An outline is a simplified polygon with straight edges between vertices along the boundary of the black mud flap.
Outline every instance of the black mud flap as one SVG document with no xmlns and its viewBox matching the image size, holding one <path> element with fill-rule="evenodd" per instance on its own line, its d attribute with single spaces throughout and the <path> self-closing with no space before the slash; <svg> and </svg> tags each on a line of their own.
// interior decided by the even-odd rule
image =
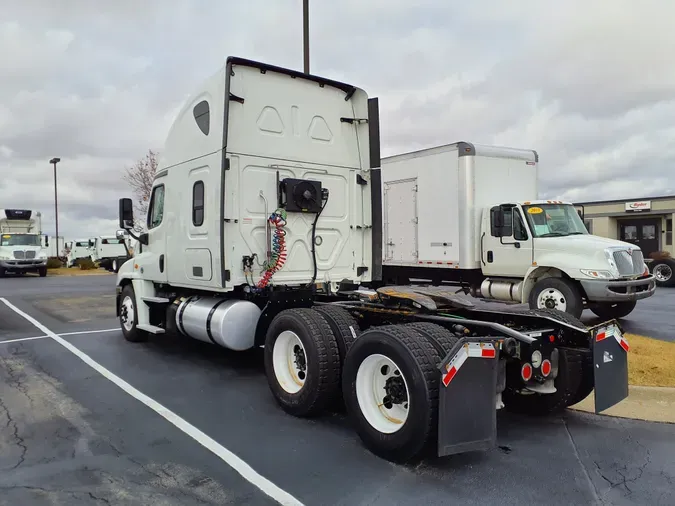
<svg viewBox="0 0 675 506">
<path fill-rule="evenodd" d="M 628 396 L 628 363 L 627 354 L 629 346 L 618 323 L 614 322 L 608 322 L 592 329 L 595 400 L 595 414 L 599 413 L 617 404 Z"/>
<path fill-rule="evenodd" d="M 466 452 L 487 450 L 496 446 L 496 394 L 498 375 L 499 347 L 499 339 L 495 337 L 481 337 L 479 338 L 461 338 L 440 364 L 438 450 L 438 457 Z"/>
</svg>

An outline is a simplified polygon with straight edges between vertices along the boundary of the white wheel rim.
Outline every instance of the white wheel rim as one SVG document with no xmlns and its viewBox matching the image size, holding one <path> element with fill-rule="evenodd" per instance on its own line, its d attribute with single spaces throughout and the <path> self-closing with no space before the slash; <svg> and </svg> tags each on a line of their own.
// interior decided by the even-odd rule
<svg viewBox="0 0 675 506">
<path fill-rule="evenodd" d="M 274 373 L 279 384 L 287 393 L 294 394 L 301 390 L 305 384 L 307 372 L 307 355 L 300 339 L 296 333 L 286 330 L 279 335 L 275 342 L 272 355 Z"/>
<path fill-rule="evenodd" d="M 537 309 L 557 309 L 565 312 L 567 308 L 567 301 L 565 296 L 558 290 L 554 288 L 547 288 L 540 293 L 537 299 Z"/>
<path fill-rule="evenodd" d="M 669 280 L 672 276 L 672 270 L 669 265 L 664 264 L 660 264 L 653 269 L 653 273 L 655 277 L 658 281 L 664 282 Z"/>
<path fill-rule="evenodd" d="M 360 410 L 364 417 L 373 428 L 382 433 L 390 434 L 396 432 L 402 428 L 407 420 L 410 407 L 410 397 L 406 379 L 395 362 L 382 354 L 374 354 L 369 356 L 360 364 L 356 378 L 356 395 Z M 396 398 L 392 400 L 388 395 L 386 386 L 389 381 L 390 386 L 396 387 Z M 400 379 L 404 388 L 404 397 L 401 399 L 402 392 Z M 399 382 L 394 380 L 400 378 Z"/>
<path fill-rule="evenodd" d="M 133 302 L 130 296 L 127 296 L 123 299 L 120 317 L 123 327 L 128 331 L 132 330 L 135 314 Z"/>
<path fill-rule="evenodd" d="M 113 261 L 113 266 L 112 264 L 113 270 L 117 270 L 117 262 L 115 261 Z"/>
</svg>

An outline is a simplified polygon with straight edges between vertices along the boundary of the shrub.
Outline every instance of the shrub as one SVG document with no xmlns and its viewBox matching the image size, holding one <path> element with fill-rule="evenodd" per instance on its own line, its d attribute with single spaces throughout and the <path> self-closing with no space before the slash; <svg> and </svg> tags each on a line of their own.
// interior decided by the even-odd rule
<svg viewBox="0 0 675 506">
<path fill-rule="evenodd" d="M 77 260 L 77 264 L 81 270 L 89 270 L 96 269 L 97 265 L 93 262 L 91 258 L 82 258 Z"/>
<path fill-rule="evenodd" d="M 666 251 L 658 251 L 650 254 L 649 257 L 655 260 L 665 259 L 666 258 L 670 258 L 671 256 L 670 252 Z"/>
<path fill-rule="evenodd" d="M 63 265 L 60 259 L 56 257 L 49 257 L 47 261 L 47 268 L 50 269 L 57 269 L 63 267 Z"/>
</svg>

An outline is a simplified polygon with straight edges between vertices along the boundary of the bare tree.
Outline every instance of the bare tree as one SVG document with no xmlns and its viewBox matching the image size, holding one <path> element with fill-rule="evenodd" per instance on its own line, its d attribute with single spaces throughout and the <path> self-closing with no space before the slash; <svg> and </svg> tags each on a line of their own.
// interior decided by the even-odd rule
<svg viewBox="0 0 675 506">
<path fill-rule="evenodd" d="M 131 167 L 127 168 L 123 178 L 130 186 L 135 200 L 134 204 L 137 212 L 134 229 L 139 232 L 144 229 L 143 223 L 148 209 L 154 178 L 158 164 L 158 153 L 152 150 L 148 150 L 148 153 Z"/>
</svg>

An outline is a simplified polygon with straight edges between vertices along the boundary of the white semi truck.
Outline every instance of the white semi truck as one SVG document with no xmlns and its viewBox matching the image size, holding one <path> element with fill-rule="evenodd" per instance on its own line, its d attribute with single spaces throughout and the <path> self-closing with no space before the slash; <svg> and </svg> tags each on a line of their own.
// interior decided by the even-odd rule
<svg viewBox="0 0 675 506">
<path fill-rule="evenodd" d="M 574 205 L 563 201 L 538 200 L 537 170 L 538 158 L 536 151 L 479 145 L 465 141 L 382 159 L 383 217 L 383 279 L 406 284 L 412 279 L 430 281 L 434 284 L 452 283 L 464 286 L 472 295 L 493 301 L 528 303 L 531 309 L 559 309 L 579 318 L 586 307 L 602 319 L 623 318 L 634 309 L 638 300 L 652 296 L 656 287 L 655 278 L 649 271 L 638 246 L 589 234 Z"/>
<path fill-rule="evenodd" d="M 579 401 L 595 390 L 595 410 L 601 411 L 627 397 L 627 344 L 616 320 L 590 329 L 567 313 L 551 310 L 478 309 L 468 300 L 439 287 L 381 286 L 382 252 L 382 207 L 380 173 L 378 101 L 352 85 L 232 56 L 183 106 L 170 130 L 153 185 L 147 216 L 147 232 L 135 236 L 132 199 L 120 198 L 119 224 L 141 243 L 134 256 L 122 265 L 117 276 L 117 312 L 125 340 L 143 342 L 152 334 L 174 333 L 237 351 L 263 347 L 266 375 L 273 398 L 288 414 L 307 418 L 342 403 L 364 444 L 376 454 L 393 461 L 412 461 L 429 454 L 442 455 L 491 448 L 496 444 L 496 411 L 502 407 L 534 414 L 555 412 Z"/>
<path fill-rule="evenodd" d="M 24 274 L 28 272 L 36 272 L 42 277 L 47 276 L 47 253 L 43 247 L 40 225 L 39 213 L 33 216 L 33 211 L 28 209 L 0 209 L 0 277 L 4 277 L 6 273 Z M 46 235 L 44 239 L 46 245 L 50 244 Z"/>
</svg>

